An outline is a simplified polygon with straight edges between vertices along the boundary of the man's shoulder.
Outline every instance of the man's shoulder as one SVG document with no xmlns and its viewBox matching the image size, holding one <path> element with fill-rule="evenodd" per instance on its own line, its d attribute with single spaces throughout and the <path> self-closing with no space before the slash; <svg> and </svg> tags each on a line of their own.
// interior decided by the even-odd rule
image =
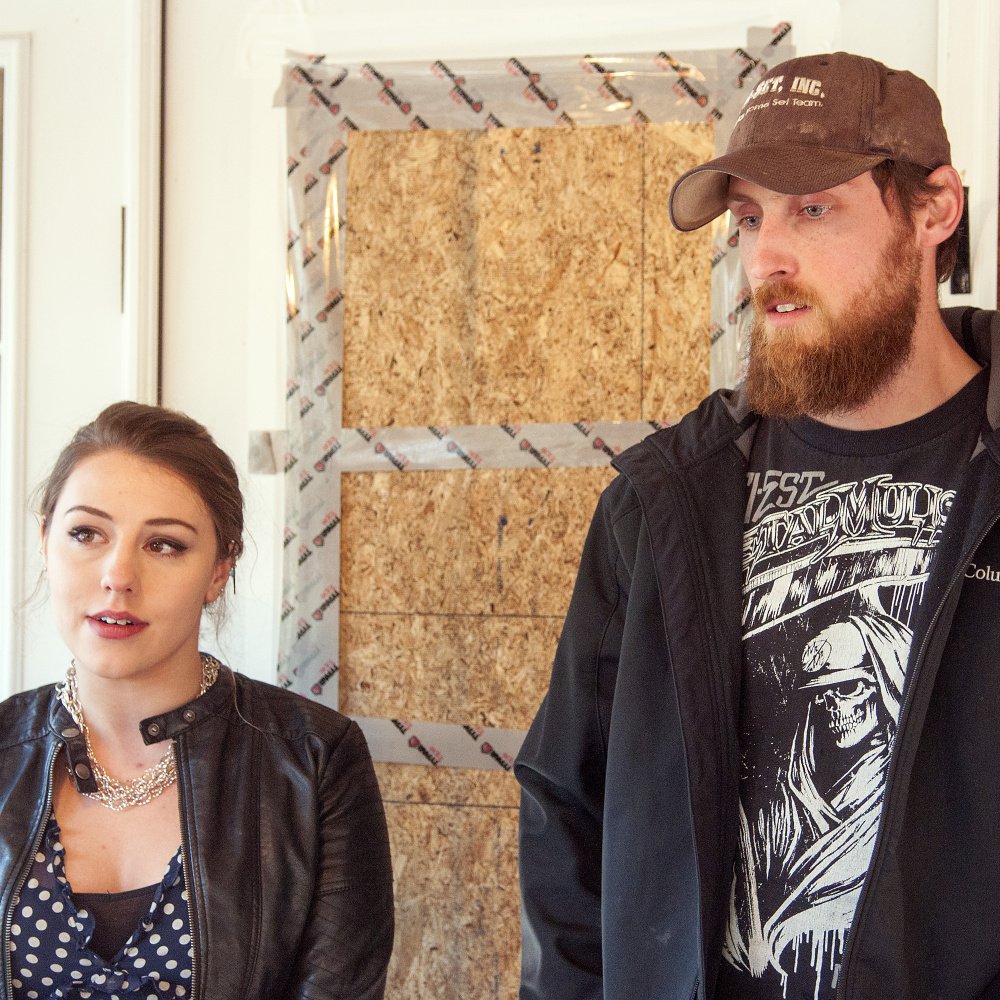
<svg viewBox="0 0 1000 1000">
<path fill-rule="evenodd" d="M 741 388 L 717 390 L 705 398 L 698 407 L 684 415 L 679 421 L 658 430 L 624 452 L 612 463 L 621 471 L 646 462 L 655 454 L 657 460 L 679 469 L 709 457 L 719 449 L 737 440 L 756 423 L 757 417 L 747 405 Z"/>
<path fill-rule="evenodd" d="M 712 393 L 695 409 L 673 424 L 657 430 L 614 458 L 612 465 L 621 474 L 604 490 L 599 509 L 608 523 L 615 524 L 640 508 L 649 511 L 659 508 L 672 491 L 671 479 L 675 475 L 694 483 L 701 489 L 718 476 L 726 481 L 743 466 L 733 460 L 732 446 L 738 446 L 745 466 L 754 430 L 760 418 L 745 405 L 741 390 L 724 389 Z M 728 448 L 730 461 L 720 464 L 715 462 L 716 457 Z"/>
</svg>

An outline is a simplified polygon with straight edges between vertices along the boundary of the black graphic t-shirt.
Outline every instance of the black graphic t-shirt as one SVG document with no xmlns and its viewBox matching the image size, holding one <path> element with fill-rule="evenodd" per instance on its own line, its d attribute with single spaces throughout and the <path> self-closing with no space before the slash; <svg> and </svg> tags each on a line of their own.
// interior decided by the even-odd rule
<svg viewBox="0 0 1000 1000">
<path fill-rule="evenodd" d="M 845 943 L 872 854 L 903 693 L 914 624 L 933 554 L 944 528 L 961 472 L 976 444 L 985 408 L 987 374 L 984 370 L 945 404 L 921 418 L 886 430 L 849 432 L 805 419 L 789 423 L 765 419 L 758 429 L 751 457 L 744 537 L 744 670 L 741 724 L 740 842 L 717 995 L 744 1000 L 834 1000 Z"/>
</svg>

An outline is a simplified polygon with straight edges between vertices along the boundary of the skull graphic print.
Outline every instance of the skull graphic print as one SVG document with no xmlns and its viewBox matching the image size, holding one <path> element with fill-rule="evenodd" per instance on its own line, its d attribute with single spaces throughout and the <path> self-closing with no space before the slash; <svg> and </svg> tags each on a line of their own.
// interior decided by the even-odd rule
<svg viewBox="0 0 1000 1000">
<path fill-rule="evenodd" d="M 740 983 L 740 995 L 830 997 L 835 993 L 844 947 L 870 861 L 881 814 L 887 770 L 896 737 L 905 673 L 913 639 L 912 623 L 952 494 L 932 486 L 895 481 L 884 474 L 852 483 L 824 482 L 821 472 L 801 475 L 810 488 L 803 502 L 768 510 L 746 527 L 744 539 L 744 684 L 741 721 L 740 834 L 723 956 Z M 903 497 L 915 498 L 906 517 Z"/>
</svg>

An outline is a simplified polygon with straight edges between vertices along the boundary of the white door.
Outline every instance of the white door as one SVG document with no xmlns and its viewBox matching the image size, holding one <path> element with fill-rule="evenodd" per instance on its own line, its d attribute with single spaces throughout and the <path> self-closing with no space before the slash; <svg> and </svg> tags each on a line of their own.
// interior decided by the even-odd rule
<svg viewBox="0 0 1000 1000">
<path fill-rule="evenodd" d="M 67 655 L 53 632 L 44 599 L 14 610 L 35 588 L 40 569 L 37 522 L 28 514 L 27 493 L 39 483 L 72 431 L 116 398 L 155 398 L 157 314 L 160 0 L 0 0 L 0 38 L 20 51 L 16 90 L 25 125 L 18 134 L 5 134 L 2 156 L 23 168 L 13 218 L 0 218 L 0 244 L 10 249 L 9 222 L 20 244 L 17 277 L 0 290 L 0 313 L 7 321 L 2 332 L 0 475 L 0 561 L 5 573 L 0 595 L 0 696 L 62 676 Z"/>
</svg>

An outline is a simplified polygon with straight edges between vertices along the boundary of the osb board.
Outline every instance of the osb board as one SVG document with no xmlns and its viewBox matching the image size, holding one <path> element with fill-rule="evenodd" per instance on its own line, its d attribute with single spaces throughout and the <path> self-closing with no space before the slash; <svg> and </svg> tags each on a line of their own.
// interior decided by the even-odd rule
<svg viewBox="0 0 1000 1000">
<path fill-rule="evenodd" d="M 593 468 L 509 469 L 364 473 L 342 475 L 341 594 L 342 612 L 540 616 L 564 616 L 585 536 L 599 494 L 615 474 L 610 467 Z"/>
<path fill-rule="evenodd" d="M 519 802 L 519 786 L 511 773 L 506 771 L 432 767 L 380 762 L 374 763 L 383 801 L 399 803 L 468 806 L 476 805 L 503 806 L 517 809 Z"/>
<path fill-rule="evenodd" d="M 675 256 L 710 261 L 709 233 L 678 234 L 663 220 L 670 184 L 681 172 L 712 155 L 712 131 L 709 125 L 628 125 L 603 128 L 351 133 L 348 171 L 344 347 L 344 426 L 566 422 L 587 419 L 632 420 L 680 416 L 662 406 L 698 400 L 707 388 L 708 271 L 673 266 Z M 650 280 L 648 253 L 656 267 L 667 267 L 674 281 Z M 652 337 L 647 327 L 664 319 L 672 324 Z"/>
<path fill-rule="evenodd" d="M 384 718 L 420 719 L 495 727 L 526 729 L 536 713 L 546 689 L 562 622 L 560 617 L 508 617 L 412 615 L 375 615 L 341 612 L 341 637 L 340 710 L 348 714 Z"/>
<path fill-rule="evenodd" d="M 427 997 L 436 1000 L 509 1000 L 517 995 L 520 963 L 518 878 L 517 873 L 517 809 L 506 807 L 400 804 L 386 803 L 396 889 L 396 935 L 385 996 L 397 999 Z"/>
<path fill-rule="evenodd" d="M 706 333 L 710 325 L 711 242 L 709 226 L 693 234 L 678 234 L 670 223 L 668 208 L 669 183 L 688 169 L 713 157 L 712 134 L 698 123 L 646 127 L 644 194 L 645 216 L 644 251 L 644 296 L 643 419 L 675 419 L 697 406 L 708 392 L 710 351 Z M 664 178 L 672 179 L 664 187 Z"/>
</svg>

